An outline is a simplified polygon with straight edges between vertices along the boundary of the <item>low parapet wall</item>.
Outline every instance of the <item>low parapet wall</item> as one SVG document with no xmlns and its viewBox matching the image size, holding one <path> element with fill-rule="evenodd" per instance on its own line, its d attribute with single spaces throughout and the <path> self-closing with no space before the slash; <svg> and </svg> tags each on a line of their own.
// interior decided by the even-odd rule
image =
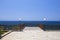
<svg viewBox="0 0 60 40">
<path fill-rule="evenodd" d="M 12 31 L 11 30 L 1 35 L 3 37 L 11 33 Z"/>
</svg>

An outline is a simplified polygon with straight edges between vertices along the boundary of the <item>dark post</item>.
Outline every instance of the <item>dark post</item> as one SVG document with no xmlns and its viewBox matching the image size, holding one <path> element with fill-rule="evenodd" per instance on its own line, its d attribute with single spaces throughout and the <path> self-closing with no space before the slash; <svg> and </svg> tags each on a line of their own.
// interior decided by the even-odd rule
<svg viewBox="0 0 60 40">
<path fill-rule="evenodd" d="M 43 29 L 44 28 L 42 24 L 41 25 L 40 23 L 39 28 Z"/>
<path fill-rule="evenodd" d="M 0 31 L 0 40 L 2 38 L 1 33 L 1 28 Z"/>
<path fill-rule="evenodd" d="M 2 36 L 2 30 L 5 28 L 2 26 L 0 26 L 0 39 L 2 38 L 1 34 Z"/>
<path fill-rule="evenodd" d="M 24 27 L 25 29 L 25 24 L 20 24 L 20 31 L 23 31 Z"/>
<path fill-rule="evenodd" d="M 45 31 L 45 28 L 43 24 L 40 24 L 39 27 L 40 28 Z"/>
</svg>

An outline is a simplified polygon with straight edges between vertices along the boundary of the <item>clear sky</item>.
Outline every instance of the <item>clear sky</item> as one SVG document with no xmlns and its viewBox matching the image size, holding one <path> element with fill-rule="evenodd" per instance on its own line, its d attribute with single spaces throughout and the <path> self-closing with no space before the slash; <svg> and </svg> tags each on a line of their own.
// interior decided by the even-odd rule
<svg viewBox="0 0 60 40">
<path fill-rule="evenodd" d="M 43 18 L 46 18 L 48 22 L 49 21 L 60 21 L 60 0 L 0 0 L 0 21 L 18 21 L 16 20 L 20 19 L 24 21 L 43 21 Z"/>
</svg>

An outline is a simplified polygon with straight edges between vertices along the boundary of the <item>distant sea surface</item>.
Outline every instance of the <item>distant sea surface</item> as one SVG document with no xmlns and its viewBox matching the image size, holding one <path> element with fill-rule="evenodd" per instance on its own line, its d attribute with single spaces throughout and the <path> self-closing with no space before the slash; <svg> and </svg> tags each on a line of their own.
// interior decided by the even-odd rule
<svg viewBox="0 0 60 40">
<path fill-rule="evenodd" d="M 54 29 L 59 29 L 60 31 L 60 21 L 0 21 L 0 25 L 8 25 L 4 27 L 7 28 L 7 26 L 10 30 L 12 28 L 12 24 L 13 25 L 25 24 L 27 26 L 32 26 L 30 27 L 34 26 L 37 26 L 41 24 L 44 24 L 45 29 L 50 30 L 48 29 L 56 30 Z"/>
<path fill-rule="evenodd" d="M 39 24 L 51 25 L 53 24 L 54 25 L 60 25 L 60 21 L 0 21 L 0 25 L 13 25 L 24 24 L 34 25 Z"/>
</svg>

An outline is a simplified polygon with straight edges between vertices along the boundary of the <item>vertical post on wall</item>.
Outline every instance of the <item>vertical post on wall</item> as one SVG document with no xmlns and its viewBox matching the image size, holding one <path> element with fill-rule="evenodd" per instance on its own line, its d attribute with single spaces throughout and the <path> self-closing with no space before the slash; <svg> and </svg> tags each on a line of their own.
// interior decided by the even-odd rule
<svg viewBox="0 0 60 40">
<path fill-rule="evenodd" d="M 24 27 L 25 29 L 25 24 L 21 22 L 23 21 L 21 20 L 23 19 L 19 18 L 20 23 L 19 28 L 20 26 L 20 31 L 23 31 Z"/>
<path fill-rule="evenodd" d="M 20 24 L 20 31 L 24 31 L 22 30 L 26 27 L 25 26 L 24 24 Z"/>
<path fill-rule="evenodd" d="M 0 40 L 2 38 L 0 33 Z"/>
<path fill-rule="evenodd" d="M 0 31 L 0 40 L 2 38 L 1 33 L 1 28 Z"/>
<path fill-rule="evenodd" d="M 41 25 L 40 23 L 39 28 L 43 29 L 44 27 L 42 23 Z"/>
</svg>

